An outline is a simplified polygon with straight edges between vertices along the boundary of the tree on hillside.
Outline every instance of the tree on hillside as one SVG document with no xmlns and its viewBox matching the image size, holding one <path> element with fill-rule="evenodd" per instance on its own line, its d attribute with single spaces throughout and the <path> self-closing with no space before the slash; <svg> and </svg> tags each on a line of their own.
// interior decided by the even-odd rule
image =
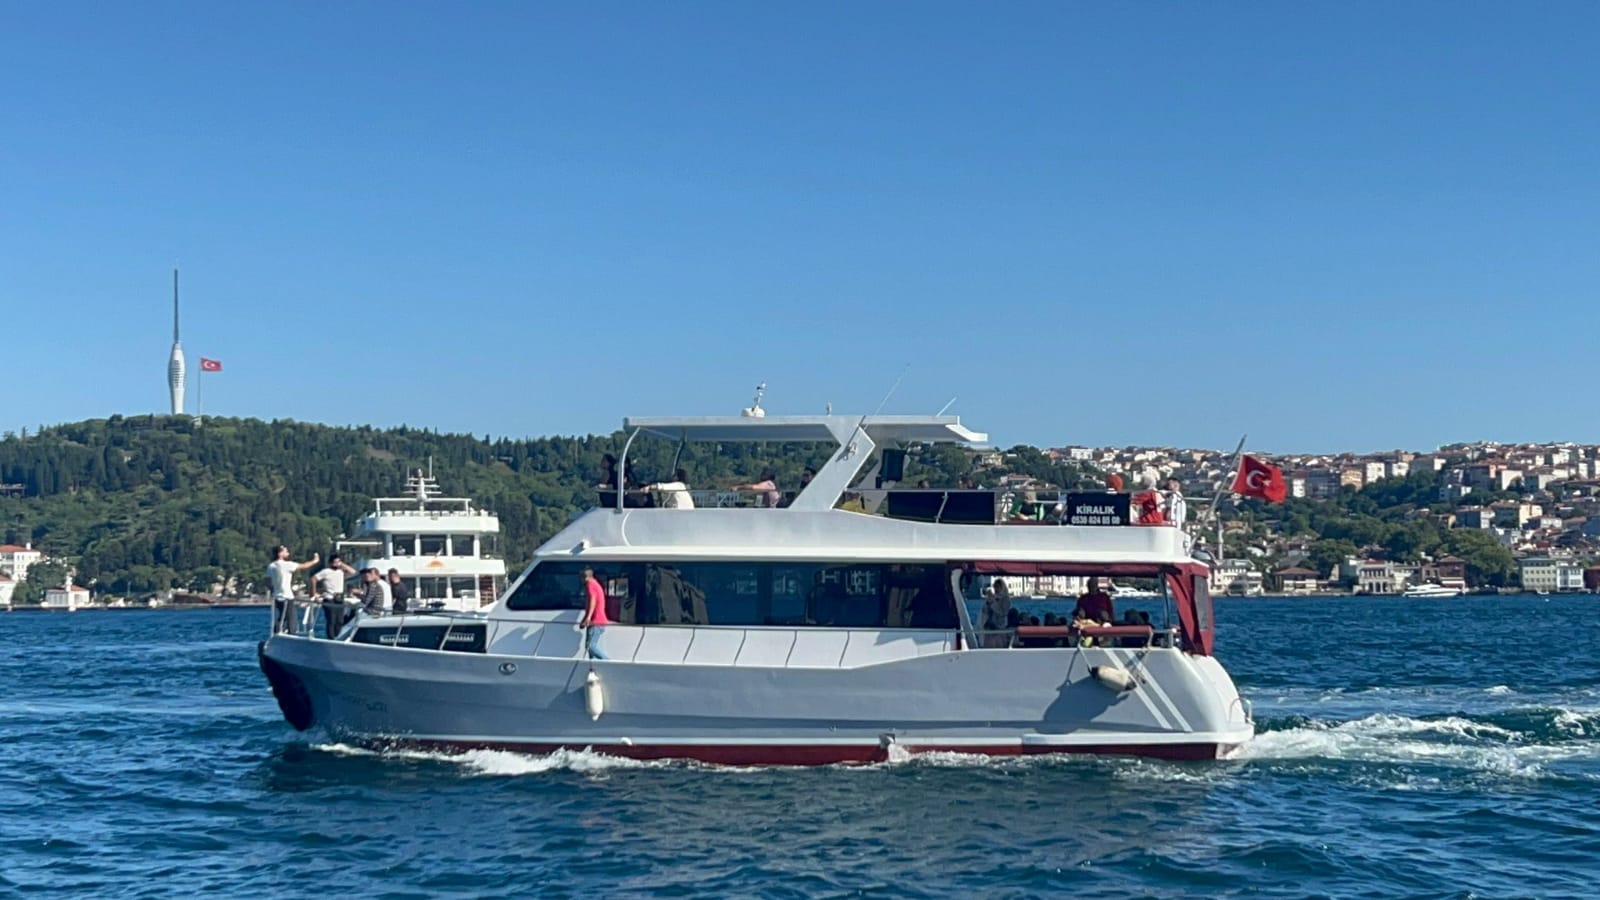
<svg viewBox="0 0 1600 900">
<path fill-rule="evenodd" d="M 47 590 L 63 586 L 67 576 L 67 567 L 51 560 L 31 565 L 23 582 L 17 586 L 13 596 L 13 603 L 19 605 L 36 605 L 43 602 Z"/>
<path fill-rule="evenodd" d="M 1469 582 L 1475 585 L 1505 586 L 1510 584 L 1515 562 L 1512 553 L 1491 534 L 1479 529 L 1452 529 L 1446 533 L 1443 543 L 1445 551 L 1464 560 L 1466 564 L 1466 574 Z"/>
</svg>

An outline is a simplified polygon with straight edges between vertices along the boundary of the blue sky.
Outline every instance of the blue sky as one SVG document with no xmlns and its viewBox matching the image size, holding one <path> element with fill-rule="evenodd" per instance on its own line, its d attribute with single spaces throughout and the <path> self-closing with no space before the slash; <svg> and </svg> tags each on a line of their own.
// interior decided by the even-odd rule
<svg viewBox="0 0 1600 900">
<path fill-rule="evenodd" d="M 904 371 L 884 411 L 932 413 L 945 404 L 1000 442 L 1230 446 L 1242 431 L 1265 450 L 1420 448 L 1473 438 L 1600 440 L 1600 420 L 1585 413 L 1600 258 L 1599 4 L 1459 3 L 553 4 L 335 3 L 8 4 L 0 8 L 0 323 L 7 393 L 0 429 L 164 409 L 171 266 L 183 268 L 186 352 L 226 363 L 204 388 L 209 413 L 515 435 L 611 431 L 624 415 L 734 413 L 764 379 L 772 412 L 872 411 Z"/>
</svg>

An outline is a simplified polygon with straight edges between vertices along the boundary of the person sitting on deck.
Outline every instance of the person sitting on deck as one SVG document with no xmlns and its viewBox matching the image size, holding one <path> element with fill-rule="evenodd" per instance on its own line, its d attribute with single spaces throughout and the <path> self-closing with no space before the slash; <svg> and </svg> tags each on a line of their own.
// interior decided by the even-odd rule
<svg viewBox="0 0 1600 900">
<path fill-rule="evenodd" d="M 695 505 L 687 484 L 687 474 L 685 469 L 680 468 L 675 471 L 673 481 L 659 482 L 645 486 L 644 490 L 652 492 L 657 496 L 656 505 L 663 508 L 686 509 L 694 509 Z"/>
<path fill-rule="evenodd" d="M 751 483 L 734 485 L 730 490 L 739 491 L 749 491 L 760 492 L 760 505 L 764 508 L 777 508 L 781 500 L 781 493 L 776 484 L 776 473 L 770 469 L 763 472 L 761 480 Z"/>
<path fill-rule="evenodd" d="M 1116 621 L 1111 596 L 1100 588 L 1100 581 L 1098 577 L 1091 577 L 1088 582 L 1087 591 L 1079 597 L 1077 605 L 1072 615 L 1075 625 L 1079 626 L 1086 625 L 1109 624 Z"/>
</svg>

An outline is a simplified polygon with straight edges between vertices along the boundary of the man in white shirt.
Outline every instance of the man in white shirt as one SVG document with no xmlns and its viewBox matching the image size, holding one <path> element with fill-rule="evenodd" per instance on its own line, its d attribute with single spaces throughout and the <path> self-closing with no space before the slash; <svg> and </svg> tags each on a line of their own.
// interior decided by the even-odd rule
<svg viewBox="0 0 1600 900">
<path fill-rule="evenodd" d="M 329 558 L 328 566 L 318 571 L 312 578 L 312 593 L 321 599 L 326 635 L 329 639 L 335 638 L 346 620 L 344 595 L 346 575 L 356 575 L 356 570 L 343 561 L 339 554 L 334 554 Z"/>
<path fill-rule="evenodd" d="M 1173 476 L 1165 481 L 1165 496 L 1162 508 L 1166 522 L 1181 529 L 1184 525 L 1186 520 L 1186 502 L 1181 493 L 1181 482 Z"/>
<path fill-rule="evenodd" d="M 675 481 L 664 482 L 648 485 L 645 489 L 656 493 L 659 498 L 659 505 L 664 508 L 693 509 L 695 505 L 687 484 L 687 477 L 686 470 L 679 468 L 674 474 Z"/>
<path fill-rule="evenodd" d="M 303 563 L 298 563 L 289 559 L 289 551 L 286 546 L 280 545 L 275 549 L 273 561 L 268 565 L 266 574 L 270 585 L 274 612 L 274 629 L 278 631 L 292 631 L 294 599 L 293 578 L 298 571 L 311 568 L 319 562 L 321 554 L 314 554 L 311 559 Z"/>
</svg>

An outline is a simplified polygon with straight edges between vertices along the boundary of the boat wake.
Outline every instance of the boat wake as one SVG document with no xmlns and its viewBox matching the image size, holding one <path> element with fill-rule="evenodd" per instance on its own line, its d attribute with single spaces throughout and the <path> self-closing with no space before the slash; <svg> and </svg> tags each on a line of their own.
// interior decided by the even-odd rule
<svg viewBox="0 0 1600 900">
<path fill-rule="evenodd" d="M 1261 733 L 1235 757 L 1244 762 L 1299 760 L 1317 760 L 1435 767 L 1517 778 L 1536 778 L 1569 774 L 1600 779 L 1600 772 L 1574 773 L 1561 771 L 1565 763 L 1600 763 L 1600 710 L 1578 710 L 1555 707 L 1528 707 L 1475 715 L 1456 714 L 1418 717 L 1381 713 L 1345 721 L 1323 720 L 1297 716 L 1263 721 Z"/>
<path fill-rule="evenodd" d="M 470 774 L 488 776 L 520 776 L 562 771 L 589 774 L 625 769 L 641 769 L 658 768 L 686 764 L 668 760 L 638 760 L 609 755 L 592 750 L 559 750 L 544 754 L 532 754 L 501 750 L 474 750 L 451 753 L 436 751 L 395 748 L 374 749 L 341 743 L 313 744 L 313 749 L 342 756 L 382 758 L 386 760 L 443 763 L 459 767 Z"/>
</svg>

